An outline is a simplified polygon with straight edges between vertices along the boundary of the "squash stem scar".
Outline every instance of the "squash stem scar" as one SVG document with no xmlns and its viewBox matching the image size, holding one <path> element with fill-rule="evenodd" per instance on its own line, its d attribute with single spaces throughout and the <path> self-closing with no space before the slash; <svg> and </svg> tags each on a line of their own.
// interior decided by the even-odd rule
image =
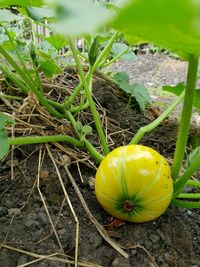
<svg viewBox="0 0 200 267">
<path fill-rule="evenodd" d="M 127 200 L 123 202 L 122 205 L 123 209 L 128 212 L 130 212 L 134 210 L 135 209 L 135 205 L 133 201 L 129 200 Z"/>
</svg>

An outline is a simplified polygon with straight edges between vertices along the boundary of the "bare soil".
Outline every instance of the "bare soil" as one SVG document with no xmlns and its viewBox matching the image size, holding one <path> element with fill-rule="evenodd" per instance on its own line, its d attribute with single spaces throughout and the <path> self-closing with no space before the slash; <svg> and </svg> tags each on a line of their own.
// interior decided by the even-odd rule
<svg viewBox="0 0 200 267">
<path fill-rule="evenodd" d="M 55 253 L 62 253 L 62 248 L 68 256 L 74 257 L 76 240 L 76 223 L 69 206 L 65 200 L 55 167 L 47 152 L 45 145 L 28 145 L 17 147 L 0 164 L 0 243 L 9 246 L 42 255 L 49 255 Z M 128 252 L 129 258 L 125 259 L 103 239 L 89 218 L 80 202 L 76 193 L 62 165 L 58 165 L 67 193 L 78 219 L 80 228 L 79 237 L 79 260 L 93 263 L 89 266 L 120 267 L 148 267 L 152 266 L 167 267 L 200 267 L 200 214 L 199 210 L 193 210 L 181 209 L 171 206 L 161 217 L 154 221 L 140 224 L 132 223 L 125 223 L 108 231 L 109 236 Z M 125 145 L 141 126 L 145 125 L 153 119 L 149 113 L 142 114 L 136 105 L 127 106 L 128 99 L 118 90 L 101 79 L 97 79 L 94 84 L 94 95 L 96 103 L 102 110 L 102 119 L 108 118 L 107 122 L 108 138 L 111 149 L 120 145 Z M 137 61 L 133 62 L 134 69 L 120 63 L 120 69 L 127 69 L 130 73 L 132 81 L 143 82 L 149 87 L 149 83 L 155 82 L 154 86 L 160 86 L 164 83 L 173 84 L 185 79 L 185 63 L 170 58 L 150 55 L 151 56 L 140 56 Z M 109 216 L 102 208 L 97 201 L 93 189 L 93 179 L 95 175 L 95 164 L 89 156 L 89 164 L 74 159 L 74 151 L 81 154 L 78 149 L 73 150 L 69 145 L 62 144 L 63 148 L 68 149 L 68 155 L 71 159 L 70 171 L 92 215 L 104 226 L 108 224 Z M 177 132 L 177 121 L 170 119 L 142 139 L 141 143 L 153 148 L 166 157 L 169 162 L 172 160 Z M 0 251 L 0 266 L 5 267 L 23 266 L 35 258 L 4 246 Z M 59 245 L 52 228 L 36 185 L 40 149 L 44 154 L 40 174 L 40 189 L 48 208 L 51 217 L 56 229 L 61 245 Z M 62 262 L 47 260 L 41 260 L 28 265 L 36 267 L 59 266 L 70 266 Z M 57 146 L 49 145 L 54 159 L 59 161 Z M 98 146 L 97 141 L 92 134 L 91 139 L 94 145 Z M 14 179 L 11 181 L 11 167 L 13 167 Z M 82 121 L 89 115 L 83 115 Z M 158 72 L 162 72 L 163 79 Z M 110 128 L 111 123 L 115 128 Z M 164 64 L 165 60 L 169 65 Z M 141 79 L 137 78 L 141 75 Z"/>
</svg>

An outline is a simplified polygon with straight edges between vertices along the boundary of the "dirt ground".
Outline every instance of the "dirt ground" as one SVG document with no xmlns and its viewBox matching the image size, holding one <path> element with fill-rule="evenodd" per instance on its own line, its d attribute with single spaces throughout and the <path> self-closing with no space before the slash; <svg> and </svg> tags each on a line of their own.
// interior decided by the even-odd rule
<svg viewBox="0 0 200 267">
<path fill-rule="evenodd" d="M 17 147 L 0 164 L 0 243 L 5 243 L 0 252 L 0 267 L 28 266 L 25 264 L 36 258 L 5 246 L 20 249 L 41 255 L 47 255 L 65 252 L 69 259 L 75 255 L 76 235 L 76 223 L 59 182 L 58 173 L 48 153 L 46 145 L 28 145 Z M 109 236 L 126 251 L 129 257 L 125 258 L 105 241 L 85 211 L 69 179 L 63 166 L 58 164 L 58 168 L 68 195 L 79 222 L 79 240 L 78 257 L 80 261 L 90 262 L 90 265 L 83 264 L 79 266 L 130 267 L 200 267 L 200 210 L 193 210 L 181 209 L 171 206 L 161 217 L 154 221 L 140 224 L 134 223 L 125 223 L 116 228 L 106 229 Z M 152 115 L 147 112 L 141 114 L 136 105 L 128 106 L 127 101 L 121 93 L 117 93 L 110 85 L 103 81 L 97 80 L 94 85 L 94 94 L 96 102 L 102 108 L 102 112 L 108 119 L 108 138 L 111 148 L 127 144 L 133 135 L 140 127 L 152 121 Z M 173 85 L 185 79 L 186 71 L 186 63 L 164 56 L 143 55 L 138 57 L 136 61 L 129 63 L 117 63 L 115 68 L 128 71 L 131 81 L 144 83 L 154 94 L 154 103 L 158 102 L 161 96 L 155 95 L 155 88 L 167 83 Z M 73 154 L 69 152 L 67 157 L 71 157 L 72 162 L 69 169 L 90 211 L 96 220 L 102 225 L 107 225 L 109 221 L 109 215 L 101 208 L 96 199 L 93 188 L 93 180 L 95 173 L 94 162 L 89 158 L 90 164 L 74 160 Z M 170 162 L 174 151 L 177 131 L 177 120 L 173 117 L 142 139 L 141 143 L 156 149 Z M 60 261 L 46 260 L 42 259 L 29 265 L 34 267 L 61 266 L 73 266 Z M 40 194 L 41 192 L 48 207 L 49 213 L 56 228 L 58 239 L 53 232 L 51 224 L 45 210 Z M 40 172 L 40 192 L 37 188 L 36 180 L 38 173 L 38 166 L 40 150 L 42 151 L 42 164 Z M 59 153 L 57 147 L 53 145 L 49 145 L 51 152 L 57 163 L 59 162 Z M 116 126 L 114 130 L 109 128 L 110 122 Z M 92 143 L 97 145 L 94 136 L 91 135 Z M 70 149 L 68 145 L 62 144 L 63 148 Z M 77 154 L 80 150 L 75 150 Z"/>
</svg>

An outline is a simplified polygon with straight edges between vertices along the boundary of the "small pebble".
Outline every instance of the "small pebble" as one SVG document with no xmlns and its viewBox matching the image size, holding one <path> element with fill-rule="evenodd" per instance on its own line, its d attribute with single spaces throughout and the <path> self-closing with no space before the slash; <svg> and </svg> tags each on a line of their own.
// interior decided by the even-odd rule
<svg viewBox="0 0 200 267">
<path fill-rule="evenodd" d="M 114 267 L 131 267 L 129 260 L 122 257 L 117 257 L 112 261 L 111 266 Z"/>
<path fill-rule="evenodd" d="M 8 209 L 5 207 L 1 206 L 0 209 L 0 217 L 2 217 L 8 214 Z"/>
<path fill-rule="evenodd" d="M 60 236 L 61 236 L 65 235 L 67 231 L 65 230 L 67 229 L 62 228 L 64 229 L 61 229 L 57 231 Z"/>
<path fill-rule="evenodd" d="M 131 249 L 131 254 L 134 256 L 138 255 L 137 254 L 137 250 L 135 249 Z"/>
<path fill-rule="evenodd" d="M 156 230 L 158 234 L 162 240 L 165 240 L 165 237 L 163 232 L 159 229 Z"/>
<path fill-rule="evenodd" d="M 49 222 L 47 215 L 45 214 L 47 213 L 39 212 L 37 216 L 37 221 L 41 224 L 39 225 L 44 226 L 50 223 Z"/>
<path fill-rule="evenodd" d="M 8 209 L 8 212 L 9 216 L 19 215 L 21 212 L 22 211 L 18 208 L 12 208 Z"/>
<path fill-rule="evenodd" d="M 152 233 L 149 237 L 152 242 L 154 243 L 158 243 L 160 239 L 161 238 L 157 235 L 153 234 Z"/>
<path fill-rule="evenodd" d="M 6 199 L 4 204 L 8 209 L 13 207 L 13 203 L 10 199 Z"/>
<path fill-rule="evenodd" d="M 192 211 L 191 210 L 187 210 L 186 212 L 188 216 L 191 216 L 192 215 Z"/>
<path fill-rule="evenodd" d="M 27 263 L 28 259 L 26 255 L 22 255 L 18 258 L 17 265 L 18 266 L 19 266 L 23 264 Z"/>
<path fill-rule="evenodd" d="M 159 255 L 157 258 L 157 262 L 161 264 L 164 264 L 165 263 L 165 259 L 164 259 L 163 255 Z"/>
<path fill-rule="evenodd" d="M 32 219 L 29 220 L 24 223 L 26 224 L 24 224 L 26 228 L 40 227 L 39 226 L 39 222 L 34 220 L 30 220 Z"/>
<path fill-rule="evenodd" d="M 94 248 L 95 248 L 99 247 L 102 243 L 103 239 L 102 241 L 102 238 L 99 234 L 95 233 L 91 233 L 89 237 L 90 242 L 93 244 Z"/>
<path fill-rule="evenodd" d="M 162 263 L 164 264 L 160 265 L 160 267 L 171 267 L 166 263 Z"/>
</svg>

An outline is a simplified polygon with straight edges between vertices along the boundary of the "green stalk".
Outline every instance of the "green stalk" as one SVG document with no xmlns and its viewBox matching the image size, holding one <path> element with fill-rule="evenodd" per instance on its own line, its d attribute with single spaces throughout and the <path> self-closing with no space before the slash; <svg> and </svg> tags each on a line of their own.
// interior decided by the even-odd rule
<svg viewBox="0 0 200 267">
<path fill-rule="evenodd" d="M 93 117 L 96 127 L 100 140 L 102 146 L 105 154 L 107 154 L 109 153 L 109 149 L 107 143 L 106 138 L 103 131 L 99 117 L 94 103 L 92 97 L 87 79 L 86 79 L 82 68 L 74 45 L 71 39 L 68 39 L 70 47 L 72 51 L 75 61 L 76 62 L 79 74 L 84 86 L 86 94 L 90 107 Z"/>
<path fill-rule="evenodd" d="M 186 186 L 200 187 L 200 181 L 190 180 L 188 180 L 186 184 L 188 185 Z"/>
<path fill-rule="evenodd" d="M 27 95 L 28 94 L 28 90 L 26 86 L 20 78 L 18 77 L 12 72 L 8 69 L 3 66 L 0 65 L 0 68 L 6 76 L 18 86 L 23 92 L 24 93 Z M 64 113 L 64 105 L 57 102 L 53 101 L 49 99 L 46 99 L 48 103 L 59 111 L 59 112 Z"/>
<path fill-rule="evenodd" d="M 92 67 L 93 72 L 99 65 L 101 62 L 101 65 L 103 65 L 107 59 L 109 53 L 111 49 L 114 42 L 119 35 L 119 33 L 115 33 L 111 39 L 109 41 L 102 51 Z"/>
<path fill-rule="evenodd" d="M 22 80 L 17 77 L 16 76 L 16 75 L 7 68 L 1 65 L 0 64 L 0 68 L 5 75 L 16 85 L 20 88 L 23 93 L 27 94 L 28 92 L 28 90 L 26 86 L 23 82 Z"/>
<path fill-rule="evenodd" d="M 153 130 L 154 129 L 165 120 L 174 108 L 183 100 L 184 96 L 184 92 L 179 96 L 177 97 L 176 101 L 171 104 L 158 118 L 146 126 L 140 128 L 133 138 L 132 139 L 130 143 L 131 144 L 137 144 L 141 139 L 144 135 L 144 134 Z"/>
<path fill-rule="evenodd" d="M 115 57 L 106 63 L 104 64 L 101 63 L 99 66 L 100 67 L 107 67 L 116 61 L 124 54 L 131 48 L 129 47 L 128 47 Z"/>
<path fill-rule="evenodd" d="M 198 63 L 198 58 L 192 55 L 189 59 L 189 64 L 188 68 L 187 81 L 186 85 L 184 101 L 180 124 L 178 134 L 176 145 L 176 148 L 173 161 L 172 170 L 172 176 L 174 180 L 176 180 L 179 174 L 183 159 L 188 137 L 190 125 L 190 121 L 192 113 L 193 102 L 195 90 L 196 81 L 197 77 Z"/>
<path fill-rule="evenodd" d="M 12 145 L 19 145 L 32 144 L 45 143 L 52 142 L 50 143 L 59 142 L 66 142 L 73 145 L 77 147 L 83 147 L 84 145 L 84 143 L 70 136 L 66 135 L 55 135 L 51 136 L 33 136 L 23 137 L 9 138 L 9 144 Z"/>
<path fill-rule="evenodd" d="M 24 76 L 25 74 L 36 87 L 37 85 L 30 74 L 25 64 L 23 59 L 21 57 L 14 43 L 12 38 L 9 33 L 6 27 L 4 27 L 5 30 L 11 44 L 18 58 L 21 63 L 21 64 L 23 67 Z"/>
<path fill-rule="evenodd" d="M 98 163 L 102 161 L 103 159 L 103 155 L 100 154 L 96 149 L 86 138 L 86 137 L 81 136 L 81 135 L 78 130 L 77 127 L 77 123 L 70 111 L 66 111 L 66 116 L 71 123 L 72 127 L 73 127 L 76 134 L 84 143 L 86 148 L 89 153 Z"/>
<path fill-rule="evenodd" d="M 191 199 L 200 199 L 200 193 L 183 193 L 179 194 L 176 198 L 180 198 Z"/>
<path fill-rule="evenodd" d="M 200 202 L 191 202 L 180 200 L 175 199 L 170 203 L 176 205 L 177 207 L 188 208 L 200 208 Z"/>
<path fill-rule="evenodd" d="M 30 90 L 32 90 L 37 97 L 41 104 L 47 109 L 49 113 L 57 117 L 62 118 L 63 116 L 62 114 L 58 112 L 51 106 L 43 95 L 38 89 L 36 85 L 31 82 L 31 81 L 26 75 L 23 71 L 18 65 L 6 51 L 0 44 L 0 52 L 5 58 L 13 67 L 17 73 L 21 76 L 26 83 Z"/>
<path fill-rule="evenodd" d="M 89 81 L 91 80 L 92 76 L 93 73 L 100 63 L 103 58 L 108 54 L 109 54 L 110 50 L 112 47 L 113 43 L 117 37 L 118 35 L 118 33 L 116 33 L 109 41 L 108 43 L 101 52 L 93 66 L 89 68 L 89 70 L 85 77 L 86 80 Z M 79 84 L 73 92 L 65 101 L 65 105 L 68 107 L 70 107 L 74 100 L 80 92 L 83 86 L 83 81 L 81 80 Z"/>
<path fill-rule="evenodd" d="M 83 141 L 87 150 L 91 156 L 95 159 L 97 163 L 100 163 L 103 159 L 104 158 L 102 154 L 99 153 L 89 141 L 85 138 L 83 138 Z"/>
<path fill-rule="evenodd" d="M 173 196 L 175 197 L 182 192 L 183 189 L 188 181 L 195 171 L 199 168 L 200 164 L 200 154 L 198 157 L 194 158 L 194 159 L 189 166 L 185 172 L 180 178 L 176 179 L 175 183 L 174 184 L 174 191 Z"/>
<path fill-rule="evenodd" d="M 67 99 L 66 97 L 65 103 L 66 107 L 68 107 L 69 108 L 72 104 L 75 99 L 80 92 L 83 87 L 83 81 L 81 80 L 77 87 L 75 89 L 72 93 Z M 89 83 L 92 77 L 93 72 L 92 71 L 91 67 L 90 67 L 88 72 L 85 77 L 85 78 L 88 82 Z"/>
<path fill-rule="evenodd" d="M 80 111 L 85 109 L 89 107 L 89 105 L 88 100 L 87 102 L 83 104 L 80 106 L 80 105 L 75 107 L 71 107 L 71 112 L 74 113 L 79 113 Z"/>
<path fill-rule="evenodd" d="M 58 111 L 61 113 L 64 113 L 65 111 L 65 109 L 64 104 L 59 103 L 54 101 L 50 99 L 46 99 L 48 103 L 52 106 Z M 64 115 L 63 116 L 64 118 Z"/>
<path fill-rule="evenodd" d="M 24 98 L 16 96 L 8 95 L 0 94 L 0 98 L 8 99 L 17 100 L 23 100 Z"/>
</svg>

